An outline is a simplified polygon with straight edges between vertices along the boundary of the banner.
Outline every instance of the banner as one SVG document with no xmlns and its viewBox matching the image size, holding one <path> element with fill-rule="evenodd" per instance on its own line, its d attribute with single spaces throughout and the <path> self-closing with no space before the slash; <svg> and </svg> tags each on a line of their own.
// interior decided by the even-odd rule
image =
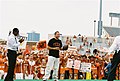
<svg viewBox="0 0 120 81">
<path fill-rule="evenodd" d="M 68 49 L 70 51 L 77 51 L 77 47 L 75 46 L 69 46 Z"/>
</svg>

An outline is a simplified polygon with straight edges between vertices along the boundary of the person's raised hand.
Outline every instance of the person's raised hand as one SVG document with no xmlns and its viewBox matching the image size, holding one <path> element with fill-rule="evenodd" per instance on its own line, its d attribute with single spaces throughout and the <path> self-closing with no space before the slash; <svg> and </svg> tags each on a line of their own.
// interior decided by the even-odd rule
<svg viewBox="0 0 120 81">
<path fill-rule="evenodd" d="M 18 41 L 21 43 L 25 40 L 23 38 Z"/>
</svg>

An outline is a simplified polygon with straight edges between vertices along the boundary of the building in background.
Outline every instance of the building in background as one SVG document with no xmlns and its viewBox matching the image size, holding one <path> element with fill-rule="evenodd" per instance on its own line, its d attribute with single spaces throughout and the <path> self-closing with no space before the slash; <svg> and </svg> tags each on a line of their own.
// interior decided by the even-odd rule
<svg viewBox="0 0 120 81">
<path fill-rule="evenodd" d="M 120 27 L 116 27 L 108 26 L 103 26 L 103 37 L 115 37 L 119 35 L 120 35 Z"/>
<path fill-rule="evenodd" d="M 40 39 L 40 33 L 32 32 L 31 33 L 27 33 L 28 35 L 28 41 L 39 41 Z"/>
</svg>

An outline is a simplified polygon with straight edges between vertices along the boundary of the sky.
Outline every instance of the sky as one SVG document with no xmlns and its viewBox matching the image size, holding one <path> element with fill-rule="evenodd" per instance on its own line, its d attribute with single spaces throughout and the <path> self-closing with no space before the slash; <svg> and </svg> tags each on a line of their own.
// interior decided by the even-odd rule
<svg viewBox="0 0 120 81">
<path fill-rule="evenodd" d="M 99 6 L 100 0 L 0 0 L 0 38 L 5 39 L 6 39 L 8 34 L 9 30 L 11 30 L 15 27 L 18 27 L 21 33 L 27 33 L 32 31 L 36 31 L 36 32 L 41 34 L 40 38 L 43 39 L 47 39 L 48 34 L 51 34 L 58 30 L 63 35 L 76 35 L 80 34 L 88 36 L 92 36 L 94 35 L 93 30 L 94 32 L 94 20 L 98 21 L 99 19 Z M 120 0 L 103 0 L 103 6 L 102 15 L 103 25 L 106 26 L 110 26 L 110 21 L 109 12 L 120 13 Z M 118 23 L 118 19 L 117 18 L 113 18 L 113 26 L 118 26 L 117 21 Z M 96 37 L 97 35 L 97 21 L 96 23 Z"/>
</svg>

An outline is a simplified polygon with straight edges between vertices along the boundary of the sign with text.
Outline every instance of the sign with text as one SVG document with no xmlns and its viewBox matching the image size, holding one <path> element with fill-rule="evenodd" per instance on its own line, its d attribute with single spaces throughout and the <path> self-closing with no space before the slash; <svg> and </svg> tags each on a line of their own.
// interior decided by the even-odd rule
<svg viewBox="0 0 120 81">
<path fill-rule="evenodd" d="M 80 70 L 82 72 L 91 72 L 91 63 L 81 63 L 80 67 L 81 65 Z"/>
<path fill-rule="evenodd" d="M 70 68 L 72 68 L 73 64 L 73 60 L 72 59 L 68 59 L 67 63 L 67 67 Z"/>
<path fill-rule="evenodd" d="M 72 59 L 68 59 L 68 61 L 67 61 L 67 66 L 68 68 L 74 68 L 74 69 L 78 69 L 78 70 L 80 69 L 80 64 L 81 62 L 79 60 L 75 60 L 74 61 Z M 75 66 L 73 67 L 73 66 Z M 73 63 L 74 62 L 74 63 Z"/>
</svg>

